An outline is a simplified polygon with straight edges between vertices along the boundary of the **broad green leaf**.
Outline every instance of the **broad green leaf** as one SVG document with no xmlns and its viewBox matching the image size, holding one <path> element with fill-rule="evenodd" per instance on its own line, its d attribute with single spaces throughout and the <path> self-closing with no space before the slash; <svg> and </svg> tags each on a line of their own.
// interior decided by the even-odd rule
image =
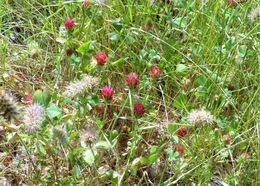
<svg viewBox="0 0 260 186">
<path fill-rule="evenodd" d="M 72 62 L 71 61 L 72 64 L 77 63 L 79 63 L 81 60 L 81 58 L 74 55 L 74 54 L 70 56 L 72 57 L 71 58 Z"/>
<path fill-rule="evenodd" d="M 110 149 L 111 148 L 110 144 L 106 141 L 100 141 L 94 144 L 94 148 L 99 149 Z"/>
<path fill-rule="evenodd" d="M 84 151 L 85 149 L 86 148 L 80 146 L 73 149 L 73 155 L 76 155 Z"/>
<path fill-rule="evenodd" d="M 239 48 L 239 55 L 242 59 L 243 58 L 246 56 L 247 49 L 247 46 L 245 45 L 241 45 Z"/>
<path fill-rule="evenodd" d="M 120 39 L 120 34 L 119 36 L 118 32 L 111 32 L 110 35 L 110 40 L 115 41 L 119 41 Z"/>
<path fill-rule="evenodd" d="M 43 146 L 41 142 L 37 141 L 36 145 L 37 149 L 37 151 L 41 154 L 45 156 L 47 153 Z"/>
<path fill-rule="evenodd" d="M 187 100 L 187 96 L 185 95 L 181 95 L 177 97 L 174 101 L 174 106 L 179 109 L 184 108 L 186 108 Z"/>
<path fill-rule="evenodd" d="M 91 149 L 88 149 L 84 151 L 83 154 L 83 158 L 87 164 L 88 163 L 90 165 L 92 165 L 94 163 L 95 159 L 94 154 L 93 154 Z"/>
<path fill-rule="evenodd" d="M 62 116 L 62 109 L 56 105 L 52 104 L 51 106 L 46 109 L 47 114 L 50 119 L 58 118 L 59 120 Z"/>
<path fill-rule="evenodd" d="M 95 106 L 99 101 L 98 96 L 96 95 L 92 95 L 94 96 L 88 96 L 87 99 L 87 103 L 91 105 L 91 106 Z"/>
<path fill-rule="evenodd" d="M 176 67 L 176 72 L 181 75 L 186 75 L 188 70 L 188 67 L 184 64 L 178 64 Z"/>
<path fill-rule="evenodd" d="M 81 169 L 79 165 L 75 165 L 73 168 L 72 172 L 74 177 L 78 177 L 77 178 L 81 176 Z"/>
<path fill-rule="evenodd" d="M 179 156 L 179 152 L 173 151 L 172 149 L 168 149 L 164 151 L 166 152 L 168 156 L 168 160 L 171 161 L 172 161 Z"/>
<path fill-rule="evenodd" d="M 47 107 L 51 99 L 51 97 L 49 93 L 47 91 L 37 90 L 33 95 L 33 101 L 42 105 L 45 107 Z"/>
<path fill-rule="evenodd" d="M 111 65 L 117 67 L 121 67 L 125 62 L 128 58 L 122 58 L 118 59 L 118 60 L 111 63 Z"/>
<path fill-rule="evenodd" d="M 186 19 L 182 17 L 179 17 L 173 20 L 173 24 L 174 24 L 180 27 L 186 27 L 187 23 L 187 19 Z"/>
<path fill-rule="evenodd" d="M 148 57 L 152 60 L 160 60 L 161 57 L 160 57 L 159 53 L 155 50 L 152 49 L 150 52 Z"/>
<path fill-rule="evenodd" d="M 177 129 L 177 125 L 174 123 L 172 124 L 168 124 L 168 130 L 171 134 L 175 134 L 175 133 Z"/>
<path fill-rule="evenodd" d="M 140 158 L 140 162 L 143 164 L 148 164 L 152 163 L 156 161 L 159 155 L 161 150 L 160 149 L 158 146 L 152 146 L 150 150 L 150 154 L 149 156 Z"/>
<path fill-rule="evenodd" d="M 204 76 L 199 76 L 195 81 L 197 85 L 202 86 L 204 86 L 207 82 L 207 78 Z"/>
<path fill-rule="evenodd" d="M 94 46 L 94 45 L 96 41 L 90 41 L 83 43 L 77 50 L 77 52 L 81 53 L 85 53 L 90 51 L 93 50 Z"/>
</svg>

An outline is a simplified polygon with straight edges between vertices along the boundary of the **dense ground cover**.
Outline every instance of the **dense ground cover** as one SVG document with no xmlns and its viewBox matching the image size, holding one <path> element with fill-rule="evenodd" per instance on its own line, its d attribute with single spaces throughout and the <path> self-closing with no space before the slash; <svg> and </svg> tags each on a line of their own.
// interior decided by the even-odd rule
<svg viewBox="0 0 260 186">
<path fill-rule="evenodd" d="M 259 48 L 260 14 L 259 1 L 206 1 L 201 0 L 151 1 L 116 0 L 71 1 L 27 0 L 23 1 L 1 0 L 0 5 L 0 87 L 0 185 L 166 185 L 260 185 L 259 108 L 260 53 Z"/>
</svg>

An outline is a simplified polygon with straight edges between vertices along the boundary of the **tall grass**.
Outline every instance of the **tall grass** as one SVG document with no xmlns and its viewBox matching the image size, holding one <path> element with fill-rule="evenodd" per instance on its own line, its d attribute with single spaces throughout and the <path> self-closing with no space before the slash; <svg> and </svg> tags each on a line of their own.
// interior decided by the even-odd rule
<svg viewBox="0 0 260 186">
<path fill-rule="evenodd" d="M 47 116 L 43 126 L 37 134 L 28 134 L 23 130 L 26 125 L 20 120 L 15 123 L 19 129 L 2 127 L 1 131 L 7 131 L 0 138 L 1 164 L 6 167 L 1 169 L 0 173 L 14 183 L 38 184 L 127 185 L 202 185 L 213 184 L 215 178 L 230 185 L 259 185 L 259 162 L 260 156 L 259 139 L 259 88 L 260 71 L 259 18 L 252 21 L 248 19 L 249 12 L 256 8 L 258 4 L 256 0 L 241 2 L 235 8 L 224 1 L 172 1 L 149 1 L 117 0 L 98 5 L 92 2 L 90 7 L 84 7 L 83 1 L 54 1 L 44 0 L 40 1 L 30 0 L 21 1 L 1 0 L 0 5 L 0 26 L 1 30 L 0 41 L 0 88 L 12 91 L 20 101 L 21 108 L 30 103 L 22 101 L 26 94 L 34 94 L 34 102 L 39 101 L 46 106 Z M 64 97 L 62 93 L 70 82 L 83 78 L 86 73 L 98 77 L 102 82 L 97 86 L 101 89 L 105 84 L 109 84 L 116 90 L 111 101 L 103 100 L 98 89 L 90 90 L 73 99 Z M 214 124 L 192 126 L 187 117 L 190 111 L 204 108 L 214 116 Z M 69 138 L 66 144 L 51 143 L 50 129 L 59 125 L 65 126 Z M 80 136 L 92 121 L 98 133 L 96 143 L 85 144 L 80 141 Z M 128 87 L 125 82 L 128 72 L 137 72 L 139 76 L 138 88 Z M 100 51 L 105 51 L 109 60 L 105 66 L 96 65 L 95 54 Z M 143 116 L 136 116 L 133 106 L 135 102 L 143 103 L 146 111 Z M 188 135 L 182 138 L 174 133 L 179 126 L 188 126 Z M 77 24 L 72 30 L 64 29 L 64 22 L 70 16 Z M 161 75 L 155 78 L 149 77 L 149 70 L 154 66 L 161 68 Z M 40 99 L 34 92 L 40 89 L 49 92 L 51 100 L 46 102 L 44 92 Z M 26 159 L 19 154 L 21 146 L 26 146 L 30 153 Z M 97 113 L 95 107 L 100 104 L 105 106 L 104 113 Z M 179 143 L 184 147 L 184 153 L 177 152 L 176 147 Z M 72 49 L 77 52 L 71 55 L 66 54 L 67 49 Z M 227 134 L 231 134 L 231 140 L 227 145 L 226 138 Z M 27 170 L 18 168 L 25 165 Z"/>
</svg>

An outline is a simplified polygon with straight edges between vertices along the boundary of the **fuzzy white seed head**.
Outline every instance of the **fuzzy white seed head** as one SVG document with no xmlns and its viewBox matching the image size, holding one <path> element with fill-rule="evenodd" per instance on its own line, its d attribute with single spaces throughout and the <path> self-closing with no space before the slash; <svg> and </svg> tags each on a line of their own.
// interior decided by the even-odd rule
<svg viewBox="0 0 260 186">
<path fill-rule="evenodd" d="M 88 89 L 90 89 L 97 86 L 99 83 L 99 79 L 95 77 L 91 76 L 87 76 L 82 79 L 83 80 L 78 80 L 71 83 L 67 86 L 65 91 L 64 94 L 66 96 L 72 98 L 79 94 L 84 92 Z"/>
<path fill-rule="evenodd" d="M 194 125 L 201 124 L 208 124 L 213 123 L 214 119 L 214 117 L 208 112 L 204 110 L 196 110 L 189 113 L 188 118 L 189 122 Z"/>
<path fill-rule="evenodd" d="M 108 0 L 93 0 L 94 4 L 101 6 L 103 5 L 103 6 L 107 4 L 108 2 Z"/>
<path fill-rule="evenodd" d="M 45 112 L 44 107 L 37 103 L 34 103 L 26 108 L 25 107 L 25 112 L 24 116 L 23 121 L 29 133 L 37 132 L 40 128 L 44 120 Z"/>
<path fill-rule="evenodd" d="M 0 177 L 0 185 L 3 186 L 11 186 L 11 184 L 6 177 Z"/>
<path fill-rule="evenodd" d="M 11 120 L 17 118 L 17 117 L 19 113 L 17 106 L 17 105 L 14 98 L 10 95 L 4 92 L 5 91 L 0 91 L 0 116 L 2 116 L 6 119 L 10 121 Z"/>
<path fill-rule="evenodd" d="M 258 6 L 258 7 L 252 10 L 248 15 L 248 19 L 252 22 L 254 22 L 254 21 L 259 19 L 260 17 L 260 6 Z"/>
<path fill-rule="evenodd" d="M 56 141 L 63 145 L 67 143 L 68 137 L 66 130 L 61 126 L 57 126 L 53 128 L 52 130 L 52 134 L 51 134 L 53 142 L 54 141 Z"/>
<path fill-rule="evenodd" d="M 92 143 L 97 139 L 98 135 L 96 130 L 95 129 L 91 127 L 92 128 L 88 128 L 84 130 L 79 133 L 80 141 L 87 144 Z"/>
</svg>

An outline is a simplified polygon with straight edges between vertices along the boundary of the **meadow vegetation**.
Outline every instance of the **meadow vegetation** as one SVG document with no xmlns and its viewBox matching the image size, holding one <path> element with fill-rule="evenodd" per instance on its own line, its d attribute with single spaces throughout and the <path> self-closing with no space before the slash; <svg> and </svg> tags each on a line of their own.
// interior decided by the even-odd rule
<svg viewBox="0 0 260 186">
<path fill-rule="evenodd" d="M 48 0 L 0 0 L 0 185 L 158 185 L 260 185 L 260 128 L 259 124 L 260 108 L 260 20 L 259 0 L 223 0 L 219 1 L 195 0 L 143 0 L 139 1 L 129 0 L 56 1 Z"/>
</svg>

